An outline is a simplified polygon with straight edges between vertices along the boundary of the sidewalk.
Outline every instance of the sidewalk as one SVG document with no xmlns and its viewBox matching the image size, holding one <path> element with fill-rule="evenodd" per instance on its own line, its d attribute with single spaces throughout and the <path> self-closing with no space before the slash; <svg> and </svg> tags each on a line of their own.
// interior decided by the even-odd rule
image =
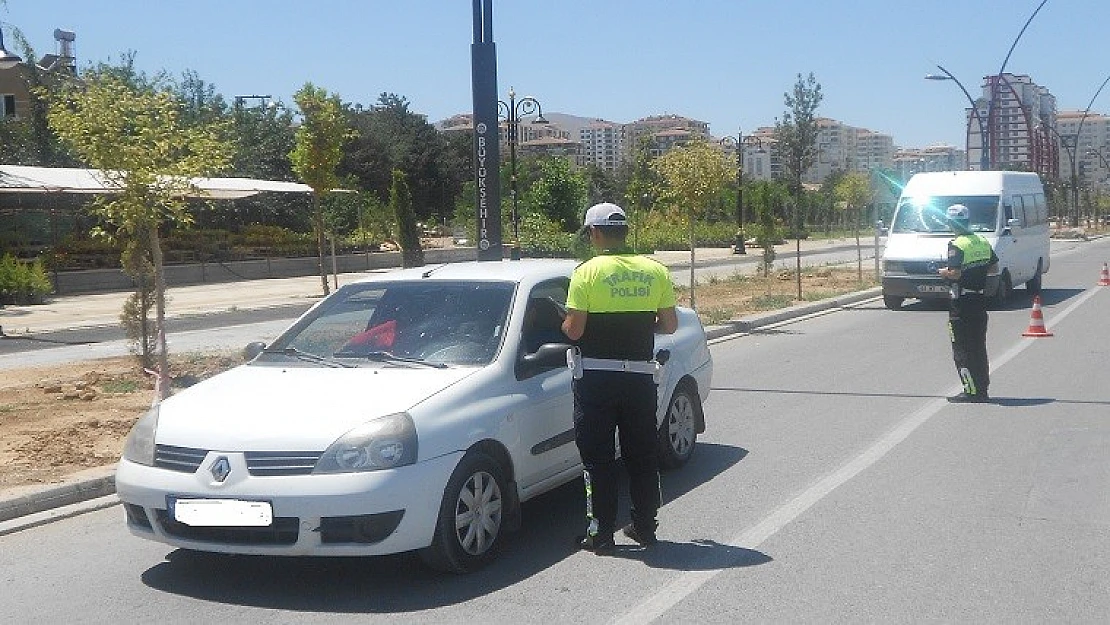
<svg viewBox="0 0 1110 625">
<path fill-rule="evenodd" d="M 167 291 L 167 317 L 178 317 L 238 310 L 252 310 L 311 303 L 322 296 L 322 288 L 319 276 L 288 277 L 171 287 Z M 0 307 L 0 332 L 9 335 L 26 335 L 70 329 L 118 325 L 121 309 L 130 292 L 68 295 L 50 298 L 45 304 Z M 746 255 L 735 255 L 731 248 L 696 248 L 695 253 L 695 268 L 734 265 L 753 271 L 761 256 L 761 249 L 749 247 Z M 802 252 L 831 251 L 856 246 L 853 239 L 801 241 Z M 689 268 L 689 251 L 659 251 L 651 256 L 674 271 Z M 338 274 L 338 284 L 342 285 L 387 269 Z M 795 243 L 790 241 L 776 247 L 776 259 L 781 263 L 795 252 Z M 871 241 L 863 240 L 865 247 Z"/>
</svg>

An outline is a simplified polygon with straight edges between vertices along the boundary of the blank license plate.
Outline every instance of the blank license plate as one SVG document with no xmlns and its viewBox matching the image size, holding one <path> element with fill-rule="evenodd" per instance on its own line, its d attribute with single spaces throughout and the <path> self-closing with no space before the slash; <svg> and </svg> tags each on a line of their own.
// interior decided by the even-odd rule
<svg viewBox="0 0 1110 625">
<path fill-rule="evenodd" d="M 941 285 L 919 285 L 917 288 L 918 291 L 924 293 L 946 293 L 950 290 L 947 286 Z"/>
<path fill-rule="evenodd" d="M 171 516 L 177 521 L 189 526 L 252 527 L 266 527 L 272 525 L 273 519 L 271 503 L 249 501 L 218 499 L 179 499 L 170 501 Z"/>
</svg>

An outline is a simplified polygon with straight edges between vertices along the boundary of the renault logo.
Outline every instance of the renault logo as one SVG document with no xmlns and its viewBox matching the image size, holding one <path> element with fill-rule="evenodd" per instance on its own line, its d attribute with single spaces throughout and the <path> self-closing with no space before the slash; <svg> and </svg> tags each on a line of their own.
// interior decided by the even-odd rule
<svg viewBox="0 0 1110 625">
<path fill-rule="evenodd" d="M 210 472 L 216 481 L 220 483 L 224 482 L 231 473 L 231 468 L 229 459 L 225 456 L 221 456 L 210 466 Z"/>
</svg>

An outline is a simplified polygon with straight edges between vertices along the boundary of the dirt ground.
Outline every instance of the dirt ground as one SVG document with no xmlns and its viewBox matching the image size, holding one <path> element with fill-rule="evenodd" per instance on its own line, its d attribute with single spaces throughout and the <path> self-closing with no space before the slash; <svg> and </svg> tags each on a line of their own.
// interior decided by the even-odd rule
<svg viewBox="0 0 1110 625">
<path fill-rule="evenodd" d="M 72 363 L 46 367 L 0 370 L 0 492 L 13 487 L 54 483 L 84 469 L 114 464 L 121 455 L 124 440 L 134 422 L 150 407 L 153 397 L 153 380 L 139 368 L 136 358 L 126 357 Z M 714 280 L 695 286 L 695 301 L 706 325 L 746 316 L 756 311 L 783 308 L 796 304 L 797 283 L 794 272 L 778 272 L 767 278 L 736 276 Z M 874 286 L 874 279 L 865 264 L 862 284 L 855 269 L 804 268 L 802 274 L 803 301 L 813 301 Z M 174 391 L 197 382 L 242 362 L 237 352 L 171 354 L 171 370 Z M 689 289 L 679 289 L 680 303 L 689 305 Z"/>
</svg>

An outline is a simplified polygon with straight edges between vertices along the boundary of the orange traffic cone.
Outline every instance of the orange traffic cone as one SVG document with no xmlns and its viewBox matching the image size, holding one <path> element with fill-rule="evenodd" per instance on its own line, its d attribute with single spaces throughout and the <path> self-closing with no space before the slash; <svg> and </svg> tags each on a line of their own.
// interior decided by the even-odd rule
<svg viewBox="0 0 1110 625">
<path fill-rule="evenodd" d="M 1108 269 L 1107 263 L 1104 263 L 1100 274 L 1100 278 L 1098 284 L 1100 286 L 1110 286 L 1110 269 Z"/>
<path fill-rule="evenodd" d="M 1025 337 L 1050 337 L 1054 335 L 1046 330 L 1041 308 L 1041 297 L 1038 295 L 1033 298 L 1030 324 L 1025 332 L 1021 335 Z"/>
</svg>

